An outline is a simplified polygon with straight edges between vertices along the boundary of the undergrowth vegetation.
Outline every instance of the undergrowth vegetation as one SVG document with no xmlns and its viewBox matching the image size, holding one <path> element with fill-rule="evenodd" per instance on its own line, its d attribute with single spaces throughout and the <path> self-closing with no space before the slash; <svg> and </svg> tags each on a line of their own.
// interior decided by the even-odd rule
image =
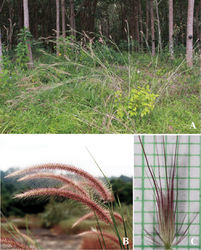
<svg viewBox="0 0 201 250">
<path fill-rule="evenodd" d="M 15 53 L 11 56 L 4 52 L 3 69 L 0 79 L 0 133 L 135 133 L 196 133 L 200 131 L 200 125 L 199 108 L 200 104 L 199 89 L 199 57 L 195 54 L 194 68 L 190 69 L 186 67 L 184 56 L 181 52 L 181 48 L 175 51 L 175 60 L 170 60 L 167 51 L 153 58 L 149 52 L 133 52 L 132 43 L 126 51 L 126 44 L 117 46 L 113 41 L 98 37 L 93 40 L 85 35 L 85 39 L 78 42 L 72 36 L 60 41 L 60 52 L 58 58 L 53 52 L 43 49 L 41 43 L 35 44 L 34 51 L 35 61 L 33 70 L 27 69 L 24 55 L 23 36 L 28 36 L 26 32 L 20 32 L 20 40 Z"/>
</svg>

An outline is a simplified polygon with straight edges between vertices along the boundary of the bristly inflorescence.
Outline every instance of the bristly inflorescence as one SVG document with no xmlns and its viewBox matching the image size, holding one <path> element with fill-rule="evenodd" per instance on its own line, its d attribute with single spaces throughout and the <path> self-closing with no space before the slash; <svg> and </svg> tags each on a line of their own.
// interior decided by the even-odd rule
<svg viewBox="0 0 201 250">
<path fill-rule="evenodd" d="M 5 245 L 11 249 L 10 247 L 12 247 L 12 249 L 16 249 L 27 250 L 33 250 L 33 249 L 28 247 L 27 245 L 23 244 L 22 243 L 15 240 L 11 238 L 3 237 L 1 237 L 0 240 L 1 246 L 4 245 Z"/>
<path fill-rule="evenodd" d="M 157 210 L 156 216 L 157 224 L 154 228 L 154 232 L 150 232 L 144 228 L 148 238 L 152 240 L 155 245 L 164 247 L 166 249 L 172 249 L 172 247 L 178 245 L 186 236 L 188 232 L 189 228 L 193 221 L 193 220 L 186 226 L 184 226 L 185 217 L 182 218 L 182 222 L 180 226 L 177 226 L 178 207 L 178 194 L 179 190 L 178 187 L 178 183 L 176 180 L 177 176 L 177 167 L 178 145 L 178 137 L 176 138 L 175 149 L 173 160 L 171 166 L 168 166 L 167 161 L 167 155 L 165 147 L 165 141 L 163 136 L 163 143 L 164 169 L 164 176 L 162 176 L 162 171 L 159 165 L 155 172 L 153 168 L 149 163 L 149 161 L 145 151 L 144 146 L 139 135 L 139 139 L 145 159 L 151 179 L 152 186 Z M 156 175 L 156 171 L 159 173 Z"/>
<path fill-rule="evenodd" d="M 7 177 L 11 177 L 19 175 L 28 174 L 32 173 L 32 172 L 48 170 L 62 170 L 76 174 L 77 176 L 81 176 L 82 177 L 94 186 L 95 189 L 101 196 L 103 200 L 107 200 L 110 201 L 111 199 L 111 194 L 110 190 L 107 189 L 102 182 L 97 179 L 87 172 L 83 170 L 70 165 L 57 163 L 46 163 L 48 164 L 44 164 L 38 165 L 14 172 L 6 176 Z"/>
<path fill-rule="evenodd" d="M 88 207 L 91 211 L 90 216 L 97 214 L 98 218 L 108 224 L 114 224 L 110 212 L 106 208 L 106 207 L 101 205 L 101 203 L 113 201 L 113 196 L 110 189 L 106 187 L 106 185 L 96 178 L 87 172 L 83 170 L 70 165 L 64 164 L 51 164 L 43 164 L 35 166 L 14 172 L 6 176 L 6 178 L 11 177 L 25 175 L 17 180 L 20 181 L 25 181 L 29 180 L 47 178 L 51 180 L 55 180 L 59 181 L 62 186 L 59 187 L 38 188 L 26 191 L 26 192 L 16 195 L 15 198 L 25 198 L 35 196 L 48 196 L 63 197 L 71 199 L 81 203 Z M 54 170 L 64 170 L 68 173 L 73 173 L 77 176 L 81 177 L 82 179 L 81 183 L 85 183 L 85 185 L 79 185 L 79 182 L 76 183 L 75 181 L 65 175 L 57 174 L 50 172 L 48 172 Z M 89 191 L 88 186 L 93 186 L 93 192 L 96 197 L 95 201 L 93 197 Z M 113 216 L 122 222 L 122 219 L 120 215 L 114 212 Z M 99 197 L 100 202 L 97 202 L 97 197 Z M 89 219 L 89 215 L 85 217 Z M 84 216 L 81 221 L 85 219 Z"/>
</svg>

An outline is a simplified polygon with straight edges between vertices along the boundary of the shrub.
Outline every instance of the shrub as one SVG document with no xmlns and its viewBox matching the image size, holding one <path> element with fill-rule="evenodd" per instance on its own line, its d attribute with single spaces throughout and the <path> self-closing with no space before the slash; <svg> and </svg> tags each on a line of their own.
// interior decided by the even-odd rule
<svg viewBox="0 0 201 250">
<path fill-rule="evenodd" d="M 82 215 L 82 208 L 81 210 L 77 203 L 73 202 L 73 205 L 70 201 L 58 202 L 54 201 L 56 200 L 50 199 L 50 202 L 46 205 L 45 210 L 42 214 L 41 212 L 42 225 L 47 228 L 52 227 L 56 225 L 65 220 L 69 220 L 73 215 L 77 215 L 78 216 Z M 69 226 L 72 227 L 72 226 L 73 225 Z"/>
<path fill-rule="evenodd" d="M 21 29 L 18 35 L 19 42 L 15 50 L 16 52 L 16 62 L 18 66 L 23 69 L 27 69 L 27 64 L 29 61 L 28 54 L 27 41 L 31 39 L 32 37 L 31 33 L 25 28 L 23 29 Z"/>
<path fill-rule="evenodd" d="M 150 113 L 154 109 L 155 103 L 155 101 L 158 96 L 157 94 L 151 93 L 151 91 L 148 85 L 146 87 L 142 87 L 134 88 L 131 89 L 130 94 L 126 95 L 123 94 L 121 90 L 116 92 L 115 104 L 117 111 L 117 117 L 121 119 L 128 118 L 139 117 L 143 117 Z"/>
</svg>

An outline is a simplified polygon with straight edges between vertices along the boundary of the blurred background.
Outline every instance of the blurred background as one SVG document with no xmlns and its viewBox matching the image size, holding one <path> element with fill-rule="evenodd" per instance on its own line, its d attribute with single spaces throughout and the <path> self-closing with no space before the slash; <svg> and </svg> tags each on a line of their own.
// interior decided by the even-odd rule
<svg viewBox="0 0 201 250">
<path fill-rule="evenodd" d="M 56 242 L 58 248 L 58 237 L 61 237 L 60 242 L 68 240 L 68 248 L 77 248 L 76 244 L 74 239 L 66 238 L 66 235 L 71 236 L 91 229 L 96 222 L 96 218 L 92 218 L 83 222 L 76 227 L 72 228 L 73 223 L 83 215 L 87 213 L 86 207 L 81 204 L 71 200 L 62 198 L 58 198 L 40 197 L 24 199 L 13 199 L 14 195 L 22 192 L 31 188 L 48 187 L 55 186 L 59 182 L 46 179 L 35 180 L 24 182 L 17 182 L 17 178 L 3 178 L 8 174 L 16 170 L 32 166 L 36 164 L 49 163 L 64 163 L 73 165 L 86 171 L 105 182 L 104 177 L 101 171 L 109 178 L 115 198 L 120 200 L 122 207 L 121 211 L 125 216 L 126 220 L 130 222 L 130 226 L 132 230 L 133 169 L 133 137 L 128 135 L 0 135 L 0 150 L 2 153 L 0 166 L 1 180 L 1 222 L 4 233 L 12 231 L 12 225 L 23 231 L 31 230 L 30 232 L 44 248 L 52 249 L 55 247 L 52 243 L 54 236 L 57 236 Z M 108 226 L 101 222 L 101 226 L 105 231 L 110 230 Z M 115 201 L 113 204 L 116 211 L 120 211 Z M 51 243 L 53 248 L 49 246 L 43 246 L 44 241 L 46 244 Z M 66 173 L 72 178 L 74 178 L 72 174 Z"/>
</svg>

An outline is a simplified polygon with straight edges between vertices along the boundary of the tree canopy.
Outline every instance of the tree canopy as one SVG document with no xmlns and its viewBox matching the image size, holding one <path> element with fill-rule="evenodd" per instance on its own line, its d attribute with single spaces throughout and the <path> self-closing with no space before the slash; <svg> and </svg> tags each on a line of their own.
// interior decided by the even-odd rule
<svg viewBox="0 0 201 250">
<path fill-rule="evenodd" d="M 149 1 L 145 0 L 94 0 L 65 0 L 63 3 L 66 23 L 65 30 L 68 36 L 70 33 L 70 27 L 74 21 L 74 27 L 78 34 L 84 31 L 89 34 L 101 32 L 105 37 L 111 37 L 117 43 L 127 39 L 129 34 L 136 43 L 136 49 L 145 49 L 147 44 L 151 44 L 151 25 L 149 9 Z M 44 43 L 47 38 L 56 37 L 56 0 L 51 0 L 35 1 L 29 0 L 29 8 L 30 32 L 35 40 L 41 38 Z M 23 1 L 15 0 L 3 0 L 0 7 L 1 15 L 0 23 L 2 31 L 2 39 L 6 47 L 10 49 L 16 46 L 18 39 L 18 32 L 24 27 L 23 12 Z M 168 1 L 153 0 L 154 13 L 153 14 L 155 30 L 155 42 L 158 47 L 160 40 L 160 35 L 163 48 L 167 46 L 169 41 L 168 34 Z M 173 34 L 175 45 L 186 45 L 186 40 L 187 13 L 188 5 L 188 1 L 177 0 L 173 2 L 174 29 Z M 195 0 L 194 37 L 193 35 L 194 42 L 200 38 L 200 0 Z M 61 27 L 61 15 L 59 16 Z M 157 24 L 160 19 L 160 25 Z"/>
</svg>

